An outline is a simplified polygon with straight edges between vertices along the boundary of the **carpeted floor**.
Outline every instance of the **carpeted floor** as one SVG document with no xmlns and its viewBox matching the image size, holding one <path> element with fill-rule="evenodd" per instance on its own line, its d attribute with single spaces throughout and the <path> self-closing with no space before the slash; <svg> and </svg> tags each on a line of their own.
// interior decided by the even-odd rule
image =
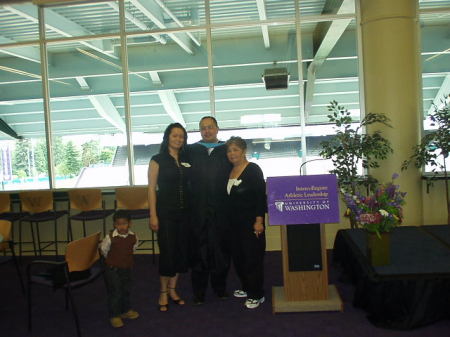
<svg viewBox="0 0 450 337">
<path fill-rule="evenodd" d="M 158 282 L 157 265 L 152 265 L 150 255 L 137 255 L 134 276 L 135 283 L 132 294 L 133 306 L 141 315 L 139 319 L 132 321 L 127 321 L 125 327 L 116 330 L 110 327 L 107 315 L 105 286 L 101 278 L 89 286 L 75 291 L 76 302 L 80 316 L 83 337 L 202 337 L 256 336 L 261 337 L 303 337 L 446 337 L 450 336 L 450 320 L 441 321 L 429 326 L 414 330 L 406 331 L 385 330 L 373 326 L 366 318 L 364 311 L 354 308 L 352 303 L 353 285 L 340 281 L 340 272 L 330 267 L 330 283 L 336 284 L 344 302 L 344 312 L 299 313 L 273 314 L 271 304 L 271 286 L 282 286 L 281 252 L 269 252 L 266 256 L 266 302 L 257 309 L 251 310 L 244 308 L 242 299 L 230 298 L 226 300 L 220 300 L 210 291 L 203 306 L 193 306 L 190 302 L 192 293 L 190 288 L 189 275 L 181 275 L 179 293 L 189 301 L 184 307 L 171 305 L 167 313 L 157 312 L 157 303 L 159 287 Z M 33 331 L 28 334 L 26 324 L 26 301 L 17 282 L 17 276 L 12 264 L 0 266 L 0 287 L 1 291 L 0 314 L 0 336 L 9 337 L 63 337 L 76 336 L 75 328 L 71 313 L 64 310 L 64 295 L 62 291 L 53 291 L 47 288 L 36 288 L 34 295 L 33 318 Z M 234 272 L 231 272 L 229 278 L 229 292 L 237 288 L 239 284 Z M 23 270 L 31 258 L 26 257 L 22 262 Z"/>
</svg>

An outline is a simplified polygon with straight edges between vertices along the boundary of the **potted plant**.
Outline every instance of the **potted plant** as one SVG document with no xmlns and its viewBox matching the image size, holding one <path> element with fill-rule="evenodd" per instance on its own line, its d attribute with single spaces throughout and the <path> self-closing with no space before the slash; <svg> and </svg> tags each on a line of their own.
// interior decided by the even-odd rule
<svg viewBox="0 0 450 337">
<path fill-rule="evenodd" d="M 373 190 L 376 186 L 377 180 L 369 175 L 364 177 L 358 175 L 358 169 L 361 165 L 364 169 L 379 167 L 379 161 L 385 159 L 393 151 L 388 140 L 383 137 L 380 131 L 377 131 L 372 134 L 365 134 L 361 132 L 364 127 L 374 124 L 379 123 L 390 127 L 389 120 L 384 114 L 368 113 L 355 127 L 349 111 L 335 101 L 332 101 L 328 107 L 329 115 L 328 114 L 329 121 L 335 124 L 336 134 L 332 139 L 321 142 L 322 150 L 319 155 L 326 159 L 331 159 L 335 169 L 329 172 L 337 174 L 340 190 L 344 193 L 348 193 L 355 194 L 359 186 L 364 186 L 367 191 Z M 352 214 L 349 214 L 351 227 L 356 227 L 357 224 Z"/>
<path fill-rule="evenodd" d="M 426 165 L 431 165 L 433 175 L 427 179 L 429 179 L 428 183 L 443 174 L 445 187 L 448 219 L 446 223 L 450 225 L 450 201 L 447 170 L 446 161 L 449 155 L 450 149 L 450 117 L 449 100 L 445 99 L 440 107 L 433 105 L 434 111 L 428 115 L 431 121 L 431 125 L 436 127 L 436 129 L 426 134 L 422 139 L 419 145 L 413 146 L 413 153 L 407 161 L 406 159 L 402 165 L 402 170 L 406 170 L 411 163 L 417 168 L 421 168 Z"/>
<path fill-rule="evenodd" d="M 368 232 L 368 237 L 367 246 L 369 259 L 373 265 L 383 265 L 389 263 L 390 239 L 389 233 L 402 222 L 403 215 L 402 208 L 405 202 L 404 200 L 406 193 L 399 190 L 399 185 L 395 185 L 394 180 L 399 176 L 395 173 L 392 177 L 392 181 L 385 184 L 378 184 L 374 191 L 367 195 L 357 192 L 353 194 L 349 192 L 344 192 L 344 199 L 347 206 L 357 222 Z"/>
</svg>

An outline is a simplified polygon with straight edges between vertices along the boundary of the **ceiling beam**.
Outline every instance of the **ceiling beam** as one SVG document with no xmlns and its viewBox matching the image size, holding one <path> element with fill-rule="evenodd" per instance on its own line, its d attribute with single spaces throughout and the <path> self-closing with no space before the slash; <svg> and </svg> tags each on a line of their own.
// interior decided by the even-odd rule
<svg viewBox="0 0 450 337">
<path fill-rule="evenodd" d="M 163 16 L 161 11 L 161 7 L 153 0 L 148 0 L 144 1 L 140 0 L 130 0 L 131 3 L 146 16 L 159 28 L 164 29 L 169 28 L 164 22 Z M 190 54 L 194 54 L 193 50 L 191 46 L 190 41 L 187 37 L 186 33 L 168 33 L 172 40 L 176 42 L 180 47 Z"/>
<path fill-rule="evenodd" d="M 76 23 L 68 19 L 48 8 L 45 8 L 45 20 L 46 28 L 56 32 L 66 37 L 80 36 L 87 35 L 92 35 L 92 33 Z M 23 5 L 3 6 L 3 9 L 10 11 L 10 12 L 25 18 L 35 23 L 38 23 L 38 12 L 33 4 L 21 4 Z M 107 51 L 104 46 L 102 41 L 96 40 L 89 41 L 78 41 L 82 44 L 101 53 L 113 58 L 117 59 L 117 58 L 112 51 Z"/>
<path fill-rule="evenodd" d="M 23 137 L 18 135 L 15 130 L 12 129 L 4 120 L 0 118 L 0 131 L 16 139 L 22 139 Z"/>
<path fill-rule="evenodd" d="M 256 2 L 260 19 L 261 20 L 267 20 L 266 9 L 265 4 L 265 0 L 256 0 Z M 261 25 L 261 27 L 264 43 L 265 48 L 270 48 L 270 42 L 269 37 L 268 26 L 266 25 Z"/>
<path fill-rule="evenodd" d="M 152 81 L 154 85 L 162 86 L 162 82 L 157 71 L 149 71 L 149 74 Z"/>
<path fill-rule="evenodd" d="M 98 114 L 115 127 L 121 132 L 124 133 L 126 132 L 126 128 L 125 123 L 114 105 L 108 95 L 99 95 L 95 96 L 91 95 L 88 97 L 91 103 L 94 107 L 98 113 Z"/>
<path fill-rule="evenodd" d="M 139 19 L 134 16 L 130 12 L 125 9 L 124 14 L 125 14 L 125 18 L 142 30 L 145 31 L 150 29 L 146 24 Z M 160 34 L 152 34 L 152 37 L 156 40 L 162 44 L 166 44 L 167 42 L 165 38 Z M 106 2 L 111 8 L 118 12 L 119 12 L 119 7 L 117 3 L 109 1 L 110 2 Z"/>
<path fill-rule="evenodd" d="M 159 90 L 158 93 L 160 99 L 166 112 L 171 118 L 174 122 L 177 122 L 186 127 L 186 123 L 183 117 L 179 106 L 173 90 Z"/>
<path fill-rule="evenodd" d="M 85 77 L 77 76 L 75 78 L 77 82 L 82 90 L 90 90 L 90 88 L 88 84 L 84 78 Z"/>
<path fill-rule="evenodd" d="M 0 52 L 16 57 L 28 60 L 33 62 L 40 63 L 40 56 L 39 51 L 36 47 L 28 46 L 22 46 L 20 47 L 16 47 L 6 48 L 0 49 Z M 0 36 L 0 44 L 6 44 L 15 43 L 16 41 Z"/>
<path fill-rule="evenodd" d="M 177 17 L 171 12 L 161 0 L 154 0 L 166 13 L 179 27 L 184 27 L 184 26 L 181 21 L 179 21 Z M 191 32 L 186 32 L 187 36 L 189 36 L 194 43 L 198 46 L 202 45 L 201 44 L 200 41 L 199 41 L 195 38 Z"/>
<path fill-rule="evenodd" d="M 448 100 L 450 95 L 450 75 L 446 75 L 433 101 L 433 103 L 430 107 L 427 114 L 429 115 L 435 111 L 435 107 L 440 108 L 443 104 L 444 99 Z"/>
<path fill-rule="evenodd" d="M 335 20 L 330 23 L 327 22 L 318 24 L 314 33 L 313 42 L 315 46 L 315 52 L 313 60 L 308 66 L 307 77 L 305 101 L 305 113 L 307 118 L 312 107 L 314 97 L 316 74 L 319 70 L 345 31 L 348 25 L 351 23 L 352 19 L 343 19 L 341 20 Z M 355 0 L 342 0 L 339 9 L 338 7 L 335 14 L 347 14 L 354 13 L 355 9 Z M 327 0 L 330 4 L 332 0 Z"/>
</svg>

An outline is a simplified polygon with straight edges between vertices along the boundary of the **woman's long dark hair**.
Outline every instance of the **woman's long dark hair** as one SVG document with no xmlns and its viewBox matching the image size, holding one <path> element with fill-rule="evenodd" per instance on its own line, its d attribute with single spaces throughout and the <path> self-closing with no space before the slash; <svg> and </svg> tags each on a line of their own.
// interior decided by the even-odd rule
<svg viewBox="0 0 450 337">
<path fill-rule="evenodd" d="M 180 150 L 180 154 L 183 153 L 187 144 L 187 133 L 184 127 L 179 123 L 170 123 L 165 130 L 162 143 L 161 142 L 159 153 L 169 153 L 169 148 L 168 150 L 169 142 L 169 137 L 171 132 L 173 128 L 178 128 L 182 130 L 184 134 L 184 142 L 182 147 Z"/>
</svg>

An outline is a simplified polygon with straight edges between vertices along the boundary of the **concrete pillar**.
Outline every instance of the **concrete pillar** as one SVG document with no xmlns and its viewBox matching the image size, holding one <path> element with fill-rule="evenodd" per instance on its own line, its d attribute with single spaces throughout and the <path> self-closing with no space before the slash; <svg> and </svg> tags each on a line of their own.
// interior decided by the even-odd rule
<svg viewBox="0 0 450 337">
<path fill-rule="evenodd" d="M 382 182 L 387 182 L 395 172 L 400 174 L 398 181 L 402 191 L 407 192 L 406 203 L 404 210 L 404 225 L 419 225 L 423 223 L 422 212 L 422 187 L 420 171 L 412 167 L 406 171 L 400 172 L 401 163 L 410 156 L 412 147 L 420 141 L 420 130 L 422 123 L 421 76 L 418 13 L 418 3 L 414 0 L 360 0 L 360 13 L 362 49 L 362 57 L 364 85 L 365 107 L 365 112 L 384 113 L 391 119 L 392 128 L 373 126 L 368 129 L 369 133 L 378 129 L 382 130 L 384 136 L 391 141 L 394 152 L 388 159 L 381 162 L 381 168 L 371 171 L 371 174 Z"/>
</svg>

